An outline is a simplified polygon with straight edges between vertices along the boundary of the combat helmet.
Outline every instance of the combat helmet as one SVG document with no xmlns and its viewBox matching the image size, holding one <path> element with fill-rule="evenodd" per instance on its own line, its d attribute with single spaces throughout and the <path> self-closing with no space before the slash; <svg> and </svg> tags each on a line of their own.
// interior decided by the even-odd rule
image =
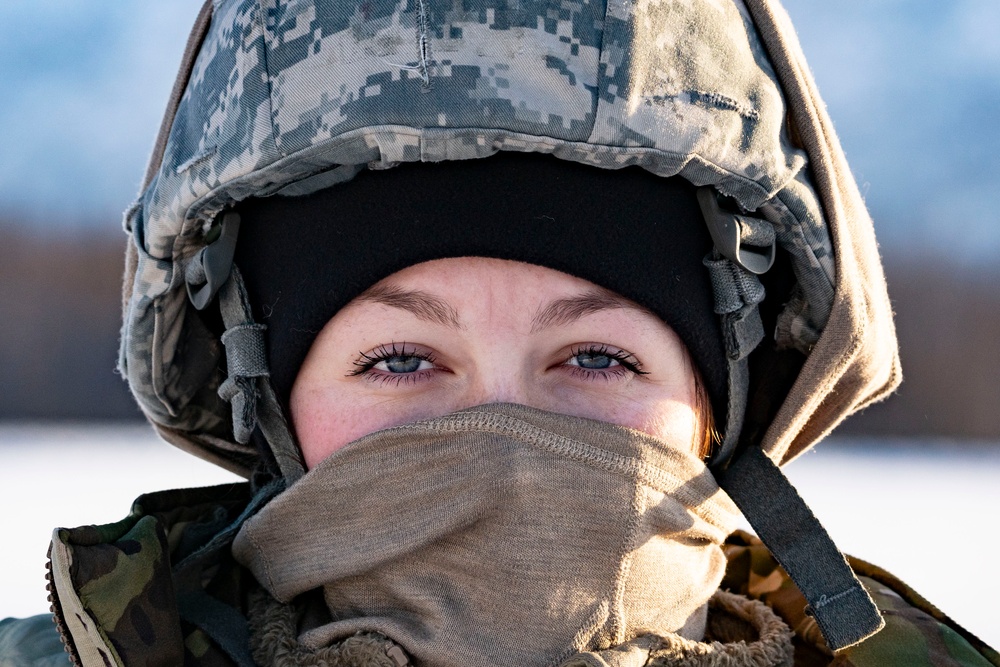
<svg viewBox="0 0 1000 667">
<path fill-rule="evenodd" d="M 205 3 L 192 32 L 139 198 L 125 214 L 128 245 L 120 367 L 145 415 L 167 441 L 235 472 L 249 476 L 260 454 L 247 442 L 256 427 L 264 433 L 285 478 L 292 481 L 304 470 L 267 378 L 260 324 L 254 322 L 231 260 L 240 222 L 229 209 L 250 197 L 305 195 L 351 180 L 361 171 L 405 163 L 484 158 L 501 151 L 537 152 L 607 170 L 636 165 L 660 177 L 680 176 L 703 189 L 700 198 L 718 255 L 709 264 L 729 367 L 722 445 L 711 462 L 713 472 L 802 590 L 832 649 L 858 642 L 881 627 L 878 613 L 839 553 L 777 468 L 808 449 L 848 415 L 891 392 L 900 380 L 894 329 L 871 223 L 786 15 L 774 1 L 600 2 L 338 2 L 221 0 Z M 764 298 L 773 282 L 778 294 Z"/>
</svg>

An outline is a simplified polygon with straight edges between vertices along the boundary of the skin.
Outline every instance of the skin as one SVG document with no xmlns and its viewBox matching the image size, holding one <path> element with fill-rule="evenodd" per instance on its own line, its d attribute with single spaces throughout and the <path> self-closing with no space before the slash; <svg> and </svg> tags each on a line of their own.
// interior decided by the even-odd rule
<svg viewBox="0 0 1000 667">
<path fill-rule="evenodd" d="M 321 330 L 296 378 L 289 401 L 292 421 L 309 469 L 350 442 L 375 431 L 487 403 L 510 402 L 564 414 L 604 421 L 636 429 L 683 450 L 695 451 L 698 431 L 695 376 L 688 352 L 674 331 L 650 311 L 590 282 L 551 269 L 513 261 L 470 257 L 436 260 L 411 266 L 382 280 L 339 311 Z"/>
</svg>

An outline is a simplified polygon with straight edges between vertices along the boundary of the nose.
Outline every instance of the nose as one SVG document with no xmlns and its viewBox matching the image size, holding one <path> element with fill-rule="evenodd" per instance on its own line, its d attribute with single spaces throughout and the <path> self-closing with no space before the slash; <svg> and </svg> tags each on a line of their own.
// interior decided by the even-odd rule
<svg viewBox="0 0 1000 667">
<path fill-rule="evenodd" d="M 506 366 L 501 366 L 478 374 L 474 382 L 470 383 L 463 401 L 466 407 L 491 403 L 515 403 L 538 408 L 543 408 L 538 403 L 537 390 L 526 374 L 512 365 Z"/>
</svg>

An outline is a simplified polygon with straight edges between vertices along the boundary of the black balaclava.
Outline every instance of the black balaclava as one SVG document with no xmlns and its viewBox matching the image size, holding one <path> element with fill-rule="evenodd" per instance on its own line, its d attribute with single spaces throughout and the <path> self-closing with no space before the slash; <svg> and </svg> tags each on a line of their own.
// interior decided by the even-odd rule
<svg viewBox="0 0 1000 667">
<path fill-rule="evenodd" d="M 316 336 L 330 318 L 355 297 L 388 275 L 417 263 L 442 258 L 472 256 L 516 260 L 559 270 L 612 290 L 652 311 L 674 329 L 689 351 L 703 379 L 717 421 L 726 415 L 727 363 L 708 273 L 701 261 L 713 246 L 692 185 L 681 177 L 660 178 L 636 166 L 615 170 L 600 169 L 540 154 L 502 153 L 485 159 L 431 163 L 406 163 L 388 170 L 362 171 L 353 180 L 305 196 L 256 198 L 237 204 L 241 225 L 235 260 L 244 278 L 256 320 L 267 325 L 267 354 L 273 388 L 286 410 L 293 382 Z"/>
</svg>

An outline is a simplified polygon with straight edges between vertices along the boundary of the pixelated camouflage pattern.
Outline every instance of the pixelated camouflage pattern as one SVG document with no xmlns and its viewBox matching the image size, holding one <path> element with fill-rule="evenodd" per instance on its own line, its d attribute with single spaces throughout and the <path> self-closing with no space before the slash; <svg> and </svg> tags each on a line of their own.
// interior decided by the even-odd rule
<svg viewBox="0 0 1000 667">
<path fill-rule="evenodd" d="M 182 618 L 177 601 L 197 590 L 208 594 L 217 604 L 246 618 L 251 595 L 260 588 L 251 575 L 230 557 L 228 541 L 205 550 L 219 530 L 240 514 L 249 499 L 248 484 L 160 492 L 139 497 L 127 518 L 115 524 L 58 531 L 58 539 L 72 551 L 71 578 L 87 612 L 100 624 L 100 632 L 115 649 L 119 665 L 184 664 L 211 667 L 235 664 L 207 633 Z M 857 646 L 832 654 L 825 644 L 814 620 L 805 613 L 805 599 L 759 540 L 739 530 L 724 545 L 729 563 L 722 588 L 762 601 L 771 606 L 795 633 L 795 667 L 1000 667 L 1000 654 L 966 631 L 892 575 L 862 560 L 848 559 L 886 617 L 886 628 Z M 31 635 L 9 626 L 0 635 L 0 658 L 17 654 Z M 37 619 L 25 619 L 30 631 L 39 634 Z M 53 625 L 43 635 L 50 644 Z M 88 641 L 86 637 L 72 636 L 70 642 Z"/>
<path fill-rule="evenodd" d="M 360 0 L 317 4 L 304 0 L 218 0 L 170 129 L 160 169 L 125 218 L 139 257 L 125 316 L 120 366 L 145 413 L 176 443 L 240 472 L 252 451 L 231 442 L 229 407 L 213 394 L 220 382 L 218 347 L 193 315 L 185 294 L 185 268 L 201 246 L 217 212 L 248 196 L 304 193 L 348 179 L 362 167 L 380 168 L 406 162 L 483 158 L 500 151 L 540 152 L 610 170 L 636 164 L 660 176 L 680 175 L 699 185 L 713 185 L 774 223 L 781 246 L 790 253 L 800 289 L 777 328 L 780 343 L 808 351 L 829 317 L 836 269 L 820 206 L 806 176 L 806 157 L 788 138 L 785 103 L 769 59 L 741 0 L 520 0 Z"/>
</svg>

